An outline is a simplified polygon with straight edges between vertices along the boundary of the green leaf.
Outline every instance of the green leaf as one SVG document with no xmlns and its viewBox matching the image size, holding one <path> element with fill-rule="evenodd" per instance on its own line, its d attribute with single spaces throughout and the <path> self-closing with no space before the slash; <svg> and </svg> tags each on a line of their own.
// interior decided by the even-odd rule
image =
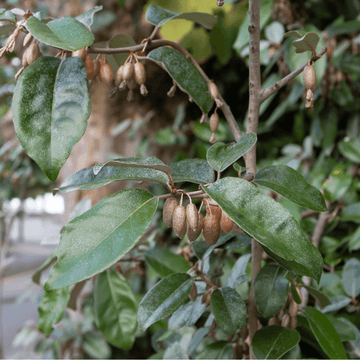
<svg viewBox="0 0 360 360">
<path fill-rule="evenodd" d="M 294 300 L 297 304 L 301 304 L 301 299 L 292 280 L 290 278 L 290 280 L 285 276 L 289 281 L 291 292 Z"/>
<path fill-rule="evenodd" d="M 343 308 L 349 304 L 350 302 L 351 304 L 351 299 L 345 296 L 336 296 L 338 297 L 334 297 L 330 298 L 331 304 L 330 304 L 326 306 L 322 309 L 318 309 L 323 313 L 333 312 Z"/>
<path fill-rule="evenodd" d="M 173 129 L 169 128 L 165 128 L 160 130 L 155 133 L 155 140 L 156 144 L 162 146 L 171 145 L 175 145 L 176 143 L 176 135 Z"/>
<path fill-rule="evenodd" d="M 94 306 L 95 314 L 99 328 L 104 336 L 112 345 L 122 349 L 129 349 L 133 346 L 135 339 L 135 334 L 137 326 L 137 301 L 130 285 L 125 278 L 114 270 L 108 270 L 99 275 L 96 280 L 93 293 L 94 299 Z"/>
<path fill-rule="evenodd" d="M 92 189 L 104 186 L 114 181 L 127 180 L 137 180 L 161 183 L 165 185 L 168 183 L 169 179 L 167 175 L 161 171 L 145 167 L 147 165 L 161 165 L 165 166 L 160 160 L 155 157 L 151 157 L 147 158 L 136 158 L 118 159 L 123 164 L 131 164 L 127 167 L 120 167 L 104 165 L 103 169 L 95 175 L 94 173 L 99 167 L 99 165 L 85 169 L 79 171 L 64 180 L 60 187 L 53 190 L 53 194 L 56 194 L 59 190 L 65 193 L 71 191 Z M 140 167 L 133 167 L 135 163 Z M 115 165 L 119 165 L 119 163 L 114 163 Z"/>
<path fill-rule="evenodd" d="M 347 261 L 343 269 L 342 275 L 343 285 L 346 294 L 352 297 L 357 297 L 360 293 L 360 262 L 359 260 L 355 258 L 351 258 L 351 259 Z"/>
<path fill-rule="evenodd" d="M 343 221 L 352 221 L 358 223 L 360 222 L 360 201 L 359 203 L 355 203 L 345 207 L 342 211 L 341 213 L 341 217 Z"/>
<path fill-rule="evenodd" d="M 302 35 L 297 31 L 293 30 L 294 31 L 289 31 L 284 34 L 283 37 L 285 38 L 289 36 L 293 36 L 298 38 L 299 39 L 300 39 L 304 36 Z"/>
<path fill-rule="evenodd" d="M 211 309 L 216 321 L 221 329 L 223 331 L 227 334 L 231 334 L 235 333 L 239 329 L 243 328 L 246 322 L 247 312 L 247 308 L 244 302 L 239 294 L 233 289 L 229 287 L 223 287 L 220 289 L 216 289 L 212 292 L 211 297 Z"/>
<path fill-rule="evenodd" d="M 218 181 L 208 187 L 203 187 L 203 189 L 211 198 L 215 200 L 231 219 L 237 223 L 241 229 L 256 239 L 259 243 L 278 256 L 277 260 L 279 264 L 296 273 L 314 278 L 317 282 L 320 280 L 323 264 L 323 260 L 320 253 L 313 244 L 308 241 L 298 223 L 284 207 L 269 196 L 261 194 L 255 186 L 242 179 L 228 177 Z"/>
<path fill-rule="evenodd" d="M 217 171 L 223 171 L 235 162 L 254 146 L 257 140 L 257 135 L 253 133 L 249 133 L 242 136 L 238 142 L 227 145 L 221 142 L 215 144 L 211 146 L 207 152 L 207 160 L 212 168 Z"/>
<path fill-rule="evenodd" d="M 146 260 L 150 265 L 161 277 L 165 277 L 174 273 L 187 272 L 191 267 L 182 256 L 174 254 L 168 250 L 161 248 L 156 247 L 145 252 L 144 255 Z"/>
<path fill-rule="evenodd" d="M 215 178 L 214 172 L 206 160 L 200 159 L 194 158 L 196 159 L 187 159 L 171 164 L 170 163 L 171 171 L 171 175 L 175 183 L 176 182 L 189 182 L 199 184 L 205 184 L 214 182 Z"/>
<path fill-rule="evenodd" d="M 356 163 L 360 163 L 360 139 L 358 138 L 346 138 L 344 139 L 338 143 L 338 148 L 341 154 L 347 158 L 351 161 Z"/>
<path fill-rule="evenodd" d="M 145 190 L 135 189 L 129 189 L 107 196 L 89 210 L 66 225 L 63 230 L 59 247 L 56 252 L 58 260 L 50 272 L 50 277 L 45 285 L 45 289 L 56 289 L 87 279 L 108 268 L 115 263 L 131 249 L 145 232 L 151 222 L 159 201 Z"/>
<path fill-rule="evenodd" d="M 45 261 L 35 272 L 32 276 L 32 281 L 37 284 L 40 285 L 40 279 L 43 271 L 44 271 L 54 263 L 56 262 L 56 248 L 51 254 Z"/>
<path fill-rule="evenodd" d="M 99 359 L 103 358 L 107 359 L 111 357 L 111 348 L 109 344 L 104 340 L 102 336 L 97 333 L 93 332 L 87 332 L 83 335 L 82 344 L 82 345 L 86 353 L 95 359 Z"/>
<path fill-rule="evenodd" d="M 166 349 L 164 354 L 163 357 L 165 359 L 188 359 L 188 357 L 185 351 L 181 346 L 179 342 L 177 341 L 171 345 Z"/>
<path fill-rule="evenodd" d="M 128 47 L 136 45 L 136 43 L 131 36 L 124 34 L 116 34 L 110 39 L 108 43 L 110 48 L 115 48 Z M 129 55 L 129 53 L 120 53 L 116 54 L 112 54 L 113 58 L 114 58 L 117 65 L 119 67 L 124 64 L 125 61 Z"/>
<path fill-rule="evenodd" d="M 196 359 L 224 359 L 223 355 L 222 357 L 224 351 L 226 351 L 227 347 L 232 344 L 228 344 L 227 341 L 218 341 L 206 346 L 204 350 L 198 355 L 197 354 Z"/>
<path fill-rule="evenodd" d="M 198 346 L 203 338 L 206 336 L 209 330 L 205 328 L 199 328 L 201 329 L 197 330 L 193 337 L 193 339 L 189 347 L 188 354 L 191 356 Z"/>
<path fill-rule="evenodd" d="M 288 280 L 284 277 L 287 271 L 283 268 L 275 265 L 267 265 L 259 271 L 254 281 L 254 295 L 257 308 L 263 317 L 270 318 L 284 306 L 288 296 L 289 288 Z"/>
<path fill-rule="evenodd" d="M 307 51 L 312 51 L 313 48 L 316 52 L 316 48 L 320 38 L 318 34 L 314 32 L 308 32 L 308 33 L 304 35 L 304 36 L 297 40 L 293 41 L 293 45 L 294 45 L 296 49 L 296 53 L 301 53 Z"/>
<path fill-rule="evenodd" d="M 328 200 L 332 202 L 336 200 L 340 199 L 345 195 L 353 180 L 353 176 L 344 171 L 336 170 L 331 173 L 330 178 L 324 187 L 324 194 Z"/>
<path fill-rule="evenodd" d="M 285 165 L 277 165 L 263 168 L 255 175 L 255 182 L 259 185 L 264 186 L 275 191 L 296 204 L 317 211 L 327 211 L 327 209 L 324 198 L 320 191 L 316 188 L 308 184 L 302 175 L 292 168 Z"/>
<path fill-rule="evenodd" d="M 234 288 L 238 286 L 239 284 L 238 280 L 241 279 L 242 281 L 244 274 L 245 276 L 246 272 L 247 265 L 251 257 L 251 254 L 246 254 L 244 255 L 243 255 L 238 259 L 233 267 L 231 272 L 227 280 L 227 281 L 226 285 L 229 287 Z"/>
<path fill-rule="evenodd" d="M 208 142 L 212 134 L 212 132 L 208 124 L 201 124 L 199 120 L 197 120 L 194 124 L 194 125 L 192 129 L 196 137 L 206 142 Z M 220 119 L 219 126 L 216 132 L 215 131 L 217 141 L 221 141 L 225 140 L 228 136 L 228 131 L 223 120 Z"/>
<path fill-rule="evenodd" d="M 81 22 L 71 17 L 64 17 L 50 21 L 46 24 L 37 19 L 35 16 L 30 16 L 26 22 L 26 29 L 32 34 L 34 38 L 47 45 L 66 50 L 75 51 L 92 45 L 95 39 L 95 38 L 91 31 Z M 72 75 L 68 74 L 68 78 L 70 79 Z"/>
<path fill-rule="evenodd" d="M 311 329 L 313 333 L 321 347 L 325 352 L 331 359 L 348 359 L 343 345 L 338 334 L 333 326 L 326 316 L 327 315 L 323 314 L 318 310 L 312 307 L 307 306 L 303 308 L 305 316 L 309 323 Z"/>
<path fill-rule="evenodd" d="M 282 356 L 281 355 L 280 359 L 291 359 L 289 360 L 297 359 L 301 359 L 302 357 L 301 353 L 301 349 L 298 343 L 297 345 L 288 351 Z"/>
<path fill-rule="evenodd" d="M 28 66 L 19 78 L 14 93 L 12 108 L 15 128 L 19 141 L 26 152 L 39 166 L 52 182 L 56 180 L 58 173 L 70 154 L 72 147 L 80 140 L 86 129 L 91 107 L 90 95 L 88 91 L 89 85 L 86 75 L 86 71 L 80 58 L 76 57 L 69 58 L 63 61 L 57 58 L 44 56 L 35 61 L 32 65 Z"/>
<path fill-rule="evenodd" d="M 284 34 L 285 30 L 284 25 L 277 21 L 274 21 L 269 25 L 265 27 L 265 37 L 271 42 L 277 44 L 275 43 L 280 43 L 283 39 Z"/>
<path fill-rule="evenodd" d="M 170 20 L 177 19 L 184 19 L 198 23 L 205 27 L 205 28 L 210 30 L 215 24 L 217 20 L 216 16 L 206 13 L 201 12 L 197 12 L 177 13 L 163 8 L 157 5 L 150 4 L 146 12 L 146 20 L 152 24 L 160 27 Z"/>
<path fill-rule="evenodd" d="M 139 327 L 142 332 L 146 330 L 151 325 L 157 321 L 163 319 L 177 310 L 182 304 L 188 296 L 194 281 L 188 274 L 180 273 L 175 273 L 163 279 L 150 289 L 139 305 L 138 316 Z"/>
<path fill-rule="evenodd" d="M 146 168 L 161 171 L 166 173 L 170 173 L 171 169 L 168 165 L 166 165 L 161 161 L 155 157 L 150 158 L 144 158 L 146 159 L 140 158 L 116 159 L 108 161 L 104 163 L 98 164 L 93 167 L 93 171 L 95 175 L 98 175 L 101 170 L 105 167 L 111 166 L 114 167 L 123 167 Z"/>
<path fill-rule="evenodd" d="M 3 9 L 1 10 L 5 10 L 1 13 L 0 18 L 0 20 L 5 19 L 11 20 L 15 22 L 16 24 L 16 17 L 12 11 Z M 3 24 L 3 22 L 0 23 Z"/>
<path fill-rule="evenodd" d="M 169 47 L 160 47 L 150 52 L 147 57 L 155 61 L 168 72 L 171 77 L 189 94 L 197 105 L 201 108 L 204 113 L 208 113 L 212 106 L 212 101 L 210 93 L 209 93 L 207 84 L 197 68 L 191 63 L 192 62 L 179 52 Z"/>
<path fill-rule="evenodd" d="M 103 8 L 103 6 L 101 4 L 100 6 L 96 6 L 96 7 L 77 16 L 75 19 L 80 22 L 82 23 L 90 29 L 91 25 L 93 24 L 94 18 L 94 14 L 97 12 L 102 10 Z"/>
<path fill-rule="evenodd" d="M 252 340 L 252 346 L 254 354 L 257 359 L 278 359 L 288 351 L 294 347 L 299 343 L 300 339 L 300 334 L 295 330 L 291 330 L 278 325 L 272 325 L 270 326 L 266 326 L 257 331 L 254 336 Z"/>
<path fill-rule="evenodd" d="M 326 315 L 329 321 L 331 322 L 340 338 L 341 342 L 347 341 L 356 340 L 356 334 L 353 328 L 353 324 L 351 322 L 344 318 L 338 318 L 330 315 Z"/>
<path fill-rule="evenodd" d="M 62 289 L 56 290 L 45 291 L 43 295 L 40 303 L 38 307 L 39 316 L 38 323 L 38 329 L 47 336 L 53 331 L 53 325 L 57 324 L 62 318 L 65 309 L 70 297 L 70 288 L 69 286 Z"/>
</svg>

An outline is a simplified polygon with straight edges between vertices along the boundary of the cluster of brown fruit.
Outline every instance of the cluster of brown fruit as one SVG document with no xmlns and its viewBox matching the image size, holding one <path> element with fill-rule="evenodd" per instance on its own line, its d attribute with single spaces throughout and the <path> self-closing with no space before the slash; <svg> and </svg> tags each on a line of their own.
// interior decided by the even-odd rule
<svg viewBox="0 0 360 360">
<path fill-rule="evenodd" d="M 283 326 L 284 327 L 289 327 L 289 325 L 291 329 L 295 329 L 297 324 L 297 315 L 299 310 L 299 306 L 295 301 L 290 293 L 286 302 L 284 306 L 278 313 L 278 318 L 274 315 L 269 321 L 268 325 L 274 325 L 274 324 Z M 302 295 L 300 290 L 297 286 L 296 289 L 300 298 L 301 299 L 302 299 Z M 288 312 L 285 313 L 285 312 L 288 307 Z"/>
<path fill-rule="evenodd" d="M 182 197 L 179 205 L 176 197 L 171 197 L 166 200 L 163 209 L 163 221 L 167 227 L 172 227 L 174 232 L 179 238 L 183 238 L 186 233 L 190 242 L 195 241 L 199 236 L 202 231 L 203 233 L 203 240 L 209 245 L 213 245 L 217 243 L 221 232 L 229 233 L 232 229 L 233 225 L 233 221 L 228 216 L 212 199 L 204 199 L 203 202 L 206 206 L 206 214 L 205 219 L 201 213 L 201 206 L 198 212 L 195 204 L 190 201 L 186 208 L 182 204 Z"/>
<path fill-rule="evenodd" d="M 314 96 L 313 96 L 317 86 L 317 80 L 315 71 L 314 66 L 314 64 L 309 64 L 307 65 L 306 65 L 303 71 L 303 78 L 304 84 L 306 88 L 306 99 L 307 101 L 305 105 L 305 108 L 312 108 L 314 103 Z"/>
</svg>

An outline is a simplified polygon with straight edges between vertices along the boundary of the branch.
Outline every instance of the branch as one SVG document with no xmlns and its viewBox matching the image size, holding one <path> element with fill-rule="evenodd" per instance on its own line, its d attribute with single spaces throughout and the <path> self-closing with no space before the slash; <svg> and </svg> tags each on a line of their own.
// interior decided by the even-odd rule
<svg viewBox="0 0 360 360">
<path fill-rule="evenodd" d="M 260 99 L 261 103 L 264 101 L 277 91 L 282 87 L 287 84 L 291 81 L 298 75 L 302 72 L 305 66 L 309 64 L 308 63 L 307 61 L 305 64 L 282 79 L 276 83 L 263 90 L 261 94 Z M 311 58 L 314 62 L 321 58 L 327 51 L 327 47 L 325 47 L 316 55 Z"/>
</svg>

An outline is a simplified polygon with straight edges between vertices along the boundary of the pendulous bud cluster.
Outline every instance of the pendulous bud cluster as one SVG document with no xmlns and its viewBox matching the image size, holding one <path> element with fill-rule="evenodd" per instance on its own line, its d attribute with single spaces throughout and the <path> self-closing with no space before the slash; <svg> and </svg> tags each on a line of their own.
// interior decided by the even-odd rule
<svg viewBox="0 0 360 360">
<path fill-rule="evenodd" d="M 172 227 L 174 232 L 179 238 L 183 238 L 186 232 L 189 241 L 191 242 L 195 241 L 203 231 L 204 241 L 210 245 L 214 245 L 218 240 L 221 232 L 230 232 L 233 226 L 233 222 L 221 208 L 217 205 L 210 204 L 207 200 L 203 200 L 206 205 L 206 216 L 204 218 L 200 211 L 197 210 L 196 205 L 191 202 L 185 208 L 180 201 L 180 205 L 175 197 L 171 197 L 166 200 L 163 209 L 163 221 L 167 227 Z"/>
<path fill-rule="evenodd" d="M 306 101 L 307 101 L 305 105 L 306 108 L 312 108 L 314 103 L 314 93 L 316 89 L 317 85 L 317 80 L 315 71 L 314 66 L 314 64 L 313 64 L 306 65 L 303 71 L 303 78 L 304 84 L 306 88 Z"/>
</svg>

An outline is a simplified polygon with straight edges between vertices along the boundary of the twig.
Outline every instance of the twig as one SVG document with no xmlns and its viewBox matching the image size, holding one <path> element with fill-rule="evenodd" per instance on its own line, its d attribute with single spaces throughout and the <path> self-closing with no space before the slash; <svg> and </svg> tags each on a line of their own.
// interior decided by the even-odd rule
<svg viewBox="0 0 360 360">
<path fill-rule="evenodd" d="M 307 211 L 303 211 L 301 214 L 301 218 L 304 219 L 309 217 L 318 215 L 319 213 L 318 211 L 312 210 L 305 210 Z"/>
<path fill-rule="evenodd" d="M 191 196 L 191 198 L 201 198 L 209 196 L 201 190 L 198 191 L 188 192 L 186 194 Z M 156 196 L 159 200 L 166 199 L 170 197 L 174 196 L 174 194 L 165 194 L 163 195 Z M 176 195 L 180 196 L 183 192 L 183 190 L 179 189 L 178 188 L 176 192 L 175 196 Z"/>
<path fill-rule="evenodd" d="M 261 103 L 264 101 L 277 91 L 282 87 L 287 84 L 291 81 L 304 70 L 305 66 L 308 65 L 308 60 L 305 64 L 285 77 L 274 84 L 265 89 L 264 88 L 262 92 L 260 95 L 260 99 Z M 312 60 L 315 61 L 321 58 L 327 51 L 327 47 L 325 47 L 315 56 L 317 57 L 312 57 Z"/>
</svg>

